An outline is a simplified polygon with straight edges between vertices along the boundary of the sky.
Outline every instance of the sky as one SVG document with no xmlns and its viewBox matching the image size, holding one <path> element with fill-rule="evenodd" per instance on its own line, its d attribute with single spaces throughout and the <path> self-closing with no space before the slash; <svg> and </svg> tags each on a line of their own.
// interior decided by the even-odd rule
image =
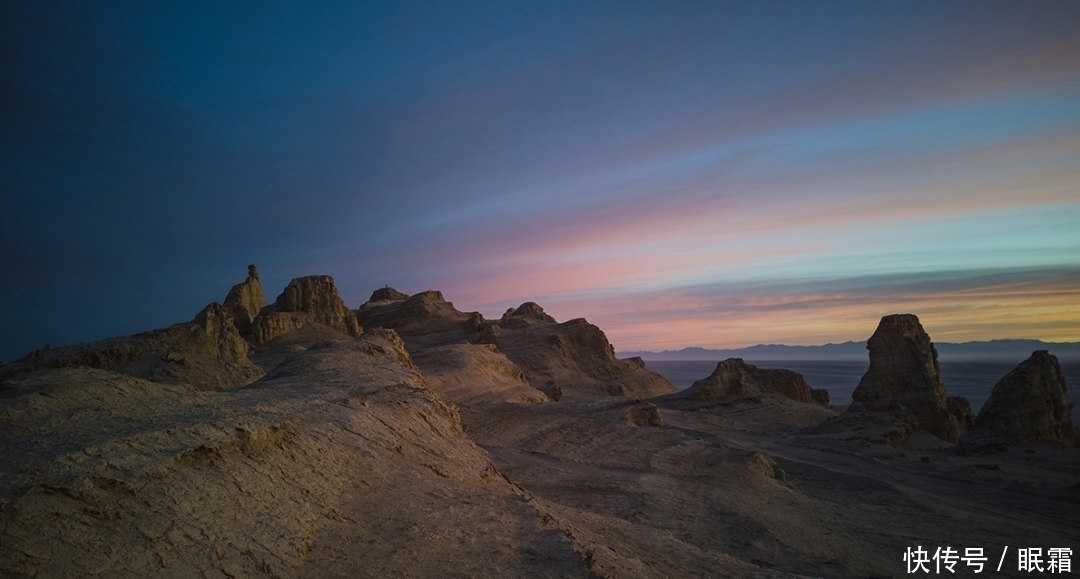
<svg viewBox="0 0 1080 579">
<path fill-rule="evenodd" d="M 11 360 L 47 343 L 53 347 L 155 328 L 190 319 L 210 301 L 220 301 L 254 262 L 271 302 L 292 277 L 332 274 L 348 306 L 359 307 L 375 288 L 390 285 L 409 294 L 437 288 L 460 309 L 497 317 L 508 307 L 535 300 L 560 321 L 581 316 L 602 327 L 618 350 L 739 347 L 758 343 L 815 344 L 867 339 L 883 314 L 916 313 L 936 342 L 1029 337 L 1049 341 L 1080 341 L 1080 2 L 1068 1 L 792 2 L 334 2 L 73 2 L 0 0 L 0 358 Z"/>
</svg>

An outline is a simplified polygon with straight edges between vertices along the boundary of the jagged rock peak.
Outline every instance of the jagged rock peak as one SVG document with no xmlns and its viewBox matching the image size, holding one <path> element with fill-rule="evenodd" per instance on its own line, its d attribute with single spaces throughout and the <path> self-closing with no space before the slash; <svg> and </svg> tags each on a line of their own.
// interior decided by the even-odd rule
<svg viewBox="0 0 1080 579">
<path fill-rule="evenodd" d="M 385 286 L 374 291 L 368 301 L 369 302 L 394 301 L 402 301 L 408 299 L 409 295 L 399 291 L 389 286 Z"/>
<path fill-rule="evenodd" d="M 262 309 L 268 305 L 259 279 L 258 268 L 254 265 L 248 265 L 248 275 L 245 281 L 232 287 L 224 301 L 223 306 L 232 316 L 238 331 L 243 335 L 251 334 L 251 325 Z"/>
<path fill-rule="evenodd" d="M 263 343 L 291 330 L 301 327 L 309 321 L 319 323 L 355 337 L 360 335 L 362 331 L 354 312 L 346 307 L 338 292 L 332 276 L 316 275 L 293 279 L 278 297 L 274 304 L 263 309 L 253 324 L 253 338 L 256 343 Z"/>
<path fill-rule="evenodd" d="M 522 317 L 542 320 L 554 323 L 556 322 L 555 318 L 545 313 L 542 307 L 534 302 L 529 301 L 522 304 L 511 313 L 510 317 Z"/>
<path fill-rule="evenodd" d="M 883 317 L 868 343 L 870 366 L 852 395 L 854 399 L 848 411 L 890 411 L 897 412 L 913 423 L 915 429 L 925 431 L 951 442 L 957 442 L 967 417 L 954 415 L 949 411 L 963 412 L 964 405 L 956 401 L 950 404 L 940 372 L 937 351 L 917 317 L 912 314 L 896 314 Z"/>
<path fill-rule="evenodd" d="M 762 369 L 746 363 L 740 358 L 730 358 L 719 363 L 711 375 L 694 383 L 686 392 L 686 398 L 700 402 L 712 402 L 734 397 L 768 393 L 778 394 L 800 402 L 821 404 L 827 408 L 829 404 L 828 391 L 812 389 L 801 374 L 789 370 L 779 369 Z"/>
<path fill-rule="evenodd" d="M 979 413 L 972 431 L 965 434 L 964 443 L 981 438 L 991 438 L 1007 443 L 1021 443 L 1053 440 L 1076 445 L 1080 440 L 1072 421 L 1073 403 L 1069 400 L 1065 380 L 1057 358 L 1044 350 L 1036 350 L 1029 358 L 1022 362 L 998 381 Z"/>
</svg>

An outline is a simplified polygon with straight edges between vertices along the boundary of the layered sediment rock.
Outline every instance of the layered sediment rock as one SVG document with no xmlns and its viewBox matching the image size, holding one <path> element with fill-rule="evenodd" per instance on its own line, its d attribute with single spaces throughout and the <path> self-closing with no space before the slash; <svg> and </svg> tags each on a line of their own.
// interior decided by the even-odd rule
<svg viewBox="0 0 1080 579">
<path fill-rule="evenodd" d="M 265 343 L 284 333 L 300 327 L 309 322 L 319 323 L 356 338 L 363 332 L 354 312 L 348 309 L 340 297 L 332 276 L 322 276 L 309 276 L 293 279 L 278 297 L 274 304 L 263 309 L 252 323 L 252 338 L 255 343 Z"/>
<path fill-rule="evenodd" d="M 1057 441 L 1069 444 L 1078 444 L 1080 437 L 1072 422 L 1073 403 L 1069 400 L 1065 380 L 1057 358 L 1047 351 L 1038 350 L 999 380 L 979 413 L 974 427 L 962 437 L 965 444 L 993 440 L 1008 444 L 1045 441 Z"/>
<path fill-rule="evenodd" d="M 229 312 L 238 331 L 243 335 L 250 335 L 252 323 L 261 311 L 268 305 L 259 279 L 258 268 L 254 265 L 248 265 L 248 277 L 244 282 L 234 285 L 230 290 L 223 304 L 224 308 Z"/>
<path fill-rule="evenodd" d="M 959 400 L 950 401 L 946 394 L 945 386 L 941 377 L 936 349 L 915 314 L 896 314 L 883 317 L 868 343 L 870 366 L 852 395 L 853 400 L 848 412 L 871 411 L 886 411 L 895 413 L 915 430 L 925 431 L 950 442 L 958 440 L 964 424 L 970 422 L 970 406 Z"/>
</svg>

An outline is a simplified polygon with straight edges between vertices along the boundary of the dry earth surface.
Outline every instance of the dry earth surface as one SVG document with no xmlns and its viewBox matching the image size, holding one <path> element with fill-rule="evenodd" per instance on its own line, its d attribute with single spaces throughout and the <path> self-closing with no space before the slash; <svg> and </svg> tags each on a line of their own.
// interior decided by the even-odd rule
<svg viewBox="0 0 1080 579">
<path fill-rule="evenodd" d="M 766 374 L 731 360 L 695 392 L 680 392 L 637 360 L 617 360 L 601 330 L 581 319 L 558 323 L 535 304 L 524 304 L 496 321 L 458 311 L 436 291 L 407 296 L 386 287 L 356 311 L 344 310 L 329 277 L 300 278 L 268 306 L 254 268 L 221 307 L 213 304 L 191 322 L 135 336 L 39 352 L 0 368 L 0 573 L 5 577 L 862 577 L 906 577 L 905 550 L 918 547 L 986 548 L 988 576 L 1020 576 L 1014 554 L 996 571 L 1002 547 L 1068 547 L 1080 559 L 1080 455 L 1071 423 L 1056 422 L 1016 443 L 1017 428 L 1047 423 L 1044 415 L 1015 422 L 1004 409 L 990 418 L 1010 426 L 1010 440 L 998 439 L 988 417 L 974 443 L 958 444 L 931 435 L 902 404 L 872 412 L 832 408 L 799 377 Z M 1050 391 L 1060 417 L 1064 384 L 1056 387 L 1044 356 L 1037 392 Z M 915 352 L 922 373 L 936 370 L 936 352 Z M 1026 412 L 1039 412 L 1042 399 L 1025 390 Z M 975 576 L 962 562 L 954 575 Z"/>
</svg>

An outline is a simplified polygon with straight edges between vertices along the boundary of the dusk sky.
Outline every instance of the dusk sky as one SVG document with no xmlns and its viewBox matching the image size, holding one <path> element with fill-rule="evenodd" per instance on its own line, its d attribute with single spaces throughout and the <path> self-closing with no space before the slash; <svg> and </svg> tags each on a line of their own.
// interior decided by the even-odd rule
<svg viewBox="0 0 1080 579">
<path fill-rule="evenodd" d="M 245 278 L 247 263 L 257 263 L 270 302 L 293 276 L 332 274 L 348 306 L 359 307 L 374 289 L 387 284 L 407 293 L 437 288 L 460 309 L 498 318 L 507 307 L 534 300 L 561 321 L 582 316 L 603 328 L 618 350 L 735 347 L 763 343 L 814 344 L 867 339 L 885 313 L 915 312 L 934 340 L 954 342 L 1012 337 L 1080 341 L 1080 2 L 489 2 L 2 2 L 0 6 L 0 357 L 9 361 L 47 343 L 58 346 L 184 322 Z"/>
</svg>

